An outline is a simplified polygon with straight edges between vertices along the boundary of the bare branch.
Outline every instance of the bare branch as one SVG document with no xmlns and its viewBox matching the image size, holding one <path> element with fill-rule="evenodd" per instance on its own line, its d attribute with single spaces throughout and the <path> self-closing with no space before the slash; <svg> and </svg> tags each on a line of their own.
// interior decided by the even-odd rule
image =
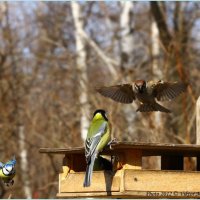
<svg viewBox="0 0 200 200">
<path fill-rule="evenodd" d="M 109 58 L 98 46 L 93 40 L 89 37 L 88 36 L 84 30 L 81 30 L 80 35 L 81 33 L 81 35 L 88 43 L 95 51 L 99 57 L 104 61 L 107 66 L 109 70 L 113 77 L 117 77 L 117 71 L 115 67 L 113 67 L 119 65 L 119 63 L 113 59 Z"/>
<path fill-rule="evenodd" d="M 166 50 L 169 50 L 170 45 L 172 40 L 172 36 L 171 36 L 167 27 L 167 26 L 163 13 L 162 13 L 160 8 L 159 7 L 158 2 L 153 1 L 151 2 L 150 3 L 151 9 L 152 15 L 153 15 L 159 30 L 161 40 Z"/>
</svg>

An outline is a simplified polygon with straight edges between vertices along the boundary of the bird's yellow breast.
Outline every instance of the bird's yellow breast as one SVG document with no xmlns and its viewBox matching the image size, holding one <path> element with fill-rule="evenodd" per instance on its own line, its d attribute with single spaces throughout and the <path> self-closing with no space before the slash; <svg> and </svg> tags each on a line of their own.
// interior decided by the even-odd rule
<svg viewBox="0 0 200 200">
<path fill-rule="evenodd" d="M 2 168 L 0 171 L 0 179 L 7 180 L 11 180 L 15 175 L 15 173 L 8 176 L 4 175 L 2 171 Z"/>
<path fill-rule="evenodd" d="M 3 173 L 1 168 L 0 173 L 0 178 L 5 178 L 6 177 Z"/>
</svg>

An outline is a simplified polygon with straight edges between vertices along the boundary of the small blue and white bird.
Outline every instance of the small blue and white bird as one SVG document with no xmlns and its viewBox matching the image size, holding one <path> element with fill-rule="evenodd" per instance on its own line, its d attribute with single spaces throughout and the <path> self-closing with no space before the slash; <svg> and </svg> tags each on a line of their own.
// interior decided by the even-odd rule
<svg viewBox="0 0 200 200">
<path fill-rule="evenodd" d="M 13 159 L 4 164 L 1 161 L 0 164 L 0 177 L 7 186 L 13 185 L 14 184 L 14 180 L 13 179 L 15 175 L 16 171 L 15 170 L 16 160 L 14 155 Z"/>
</svg>

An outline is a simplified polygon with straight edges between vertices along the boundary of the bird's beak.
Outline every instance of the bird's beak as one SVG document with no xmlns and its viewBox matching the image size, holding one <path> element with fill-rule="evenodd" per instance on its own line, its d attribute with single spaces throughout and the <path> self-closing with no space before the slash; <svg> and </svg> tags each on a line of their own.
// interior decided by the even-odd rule
<svg viewBox="0 0 200 200">
<path fill-rule="evenodd" d="M 143 88 L 141 84 L 138 89 L 140 93 L 141 92 L 143 91 Z"/>
</svg>

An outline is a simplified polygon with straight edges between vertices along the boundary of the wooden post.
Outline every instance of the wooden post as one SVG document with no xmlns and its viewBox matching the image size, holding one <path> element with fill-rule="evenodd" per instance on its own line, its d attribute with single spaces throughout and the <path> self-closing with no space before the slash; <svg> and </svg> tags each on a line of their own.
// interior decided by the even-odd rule
<svg viewBox="0 0 200 200">
<path fill-rule="evenodd" d="M 142 152 L 139 150 L 133 150 L 129 149 L 128 152 L 127 150 L 123 156 L 125 160 L 124 160 L 125 162 L 123 168 L 124 169 L 141 169 L 142 167 Z"/>
<path fill-rule="evenodd" d="M 200 145 L 200 95 L 199 97 L 196 104 L 196 144 Z"/>
<path fill-rule="evenodd" d="M 199 145 L 200 145 L 200 95 L 197 100 L 196 107 L 196 144 Z M 200 171 L 200 157 L 197 157 L 197 170 Z"/>
</svg>

